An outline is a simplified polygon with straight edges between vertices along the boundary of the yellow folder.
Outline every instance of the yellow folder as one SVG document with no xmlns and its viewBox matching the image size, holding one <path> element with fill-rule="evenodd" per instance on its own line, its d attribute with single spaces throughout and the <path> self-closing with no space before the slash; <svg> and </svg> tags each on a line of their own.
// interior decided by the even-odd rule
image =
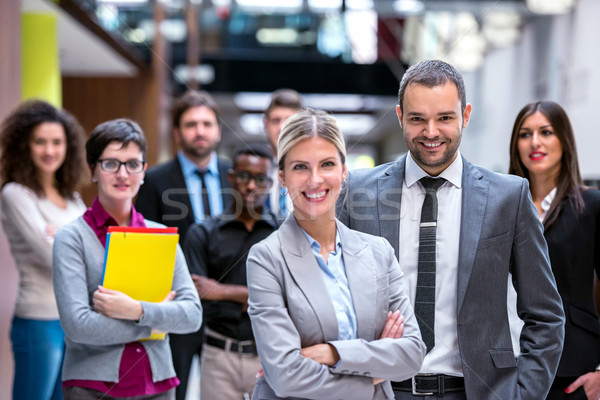
<svg viewBox="0 0 600 400">
<path fill-rule="evenodd" d="M 162 233 L 156 229 L 148 229 L 149 234 L 138 228 L 133 231 L 108 232 L 106 243 L 105 266 L 102 286 L 107 288 L 121 291 L 136 300 L 151 302 L 161 302 L 172 289 L 172 285 L 177 245 L 179 238 L 179 234 L 167 233 L 173 230 L 166 230 Z M 164 340 L 166 334 L 154 334 L 146 340 Z"/>
</svg>

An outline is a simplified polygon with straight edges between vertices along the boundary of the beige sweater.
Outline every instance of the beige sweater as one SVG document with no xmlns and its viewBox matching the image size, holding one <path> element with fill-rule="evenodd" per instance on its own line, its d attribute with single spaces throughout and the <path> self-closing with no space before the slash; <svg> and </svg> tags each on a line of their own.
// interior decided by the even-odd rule
<svg viewBox="0 0 600 400">
<path fill-rule="evenodd" d="M 2 224 L 11 248 L 11 252 L 19 272 L 19 285 L 14 315 L 23 318 L 44 320 L 59 319 L 52 283 L 52 252 L 53 238 L 46 234 L 46 228 L 51 225 L 57 229 L 72 221 L 85 212 L 86 208 L 80 197 L 77 193 L 75 199 L 67 202 L 67 207 L 63 209 L 57 206 L 47 199 L 38 197 L 35 193 L 25 186 L 13 182 L 5 185 L 1 192 L 2 206 Z"/>
</svg>

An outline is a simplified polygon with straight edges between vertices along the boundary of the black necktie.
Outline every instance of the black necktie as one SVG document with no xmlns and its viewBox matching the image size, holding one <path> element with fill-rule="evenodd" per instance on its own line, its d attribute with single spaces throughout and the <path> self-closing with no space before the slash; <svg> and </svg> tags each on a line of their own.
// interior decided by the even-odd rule
<svg viewBox="0 0 600 400">
<path fill-rule="evenodd" d="M 202 191 L 202 197 L 203 209 L 205 218 L 210 218 L 211 214 L 209 199 L 208 194 L 208 190 L 205 181 L 204 177 L 208 172 L 208 170 L 196 170 L 196 172 L 200 178 L 202 186 L 201 193 Z"/>
<path fill-rule="evenodd" d="M 436 274 L 436 233 L 438 208 L 436 191 L 446 181 L 443 178 L 439 179 L 425 177 L 420 180 L 426 192 L 422 207 L 421 216 L 419 238 L 418 269 L 417 286 L 415 300 L 415 312 L 423 340 L 427 347 L 427 353 L 435 346 L 435 332 L 434 328 L 435 316 L 435 296 Z"/>
</svg>

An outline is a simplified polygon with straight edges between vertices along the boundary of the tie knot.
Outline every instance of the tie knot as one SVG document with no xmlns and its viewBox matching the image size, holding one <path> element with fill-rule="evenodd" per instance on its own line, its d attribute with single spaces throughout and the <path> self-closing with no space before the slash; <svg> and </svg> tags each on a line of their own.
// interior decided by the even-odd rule
<svg viewBox="0 0 600 400">
<path fill-rule="evenodd" d="M 446 181 L 446 179 L 442 178 L 441 178 L 422 177 L 420 181 L 426 191 L 428 191 L 432 190 L 436 192 Z"/>
<path fill-rule="evenodd" d="M 195 173 L 197 174 L 202 178 L 209 172 L 208 169 L 196 169 Z"/>
</svg>

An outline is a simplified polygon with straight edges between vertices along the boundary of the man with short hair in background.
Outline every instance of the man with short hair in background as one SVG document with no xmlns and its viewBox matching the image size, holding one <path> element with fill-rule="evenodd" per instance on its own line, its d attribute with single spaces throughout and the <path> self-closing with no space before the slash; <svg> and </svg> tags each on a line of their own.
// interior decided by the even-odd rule
<svg viewBox="0 0 600 400">
<path fill-rule="evenodd" d="M 270 103 L 266 110 L 263 118 L 264 126 L 268 141 L 274 153 L 275 159 L 277 159 L 277 142 L 284 122 L 304 106 L 301 96 L 297 91 L 290 89 L 278 89 L 272 93 Z M 278 171 L 276 167 L 273 173 L 274 184 L 271 190 L 270 196 L 267 201 L 267 205 L 275 214 L 279 219 L 283 219 L 292 211 L 293 207 L 291 200 L 288 196 L 283 194 L 278 179 Z"/>
<path fill-rule="evenodd" d="M 249 249 L 256 243 L 270 235 L 277 227 L 277 219 L 264 205 L 273 182 L 271 177 L 273 166 L 272 154 L 267 146 L 249 145 L 238 150 L 234 156 L 233 169 L 227 174 L 234 191 L 232 207 L 222 215 L 190 227 L 184 246 L 184 250 L 190 271 L 203 305 L 206 328 L 201 370 L 201 400 L 235 400 L 250 399 L 256 382 L 256 375 L 261 367 L 247 310 L 248 293 L 246 275 L 246 261 Z"/>
<path fill-rule="evenodd" d="M 219 109 L 215 101 L 206 91 L 189 91 L 175 101 L 172 111 L 172 132 L 179 151 L 172 160 L 148 170 L 145 178 L 145 182 L 140 188 L 135 206 L 146 218 L 178 229 L 181 243 L 183 243 L 188 229 L 191 225 L 220 214 L 229 207 L 231 201 L 230 190 L 231 186 L 227 178 L 228 170 L 232 167 L 230 162 L 217 156 L 216 148 L 221 139 L 221 125 Z M 194 354 L 201 356 L 203 337 L 202 327 L 197 333 L 183 335 L 169 335 L 175 370 L 181 383 L 176 389 L 176 400 L 185 400 L 190 369 Z"/>
</svg>

